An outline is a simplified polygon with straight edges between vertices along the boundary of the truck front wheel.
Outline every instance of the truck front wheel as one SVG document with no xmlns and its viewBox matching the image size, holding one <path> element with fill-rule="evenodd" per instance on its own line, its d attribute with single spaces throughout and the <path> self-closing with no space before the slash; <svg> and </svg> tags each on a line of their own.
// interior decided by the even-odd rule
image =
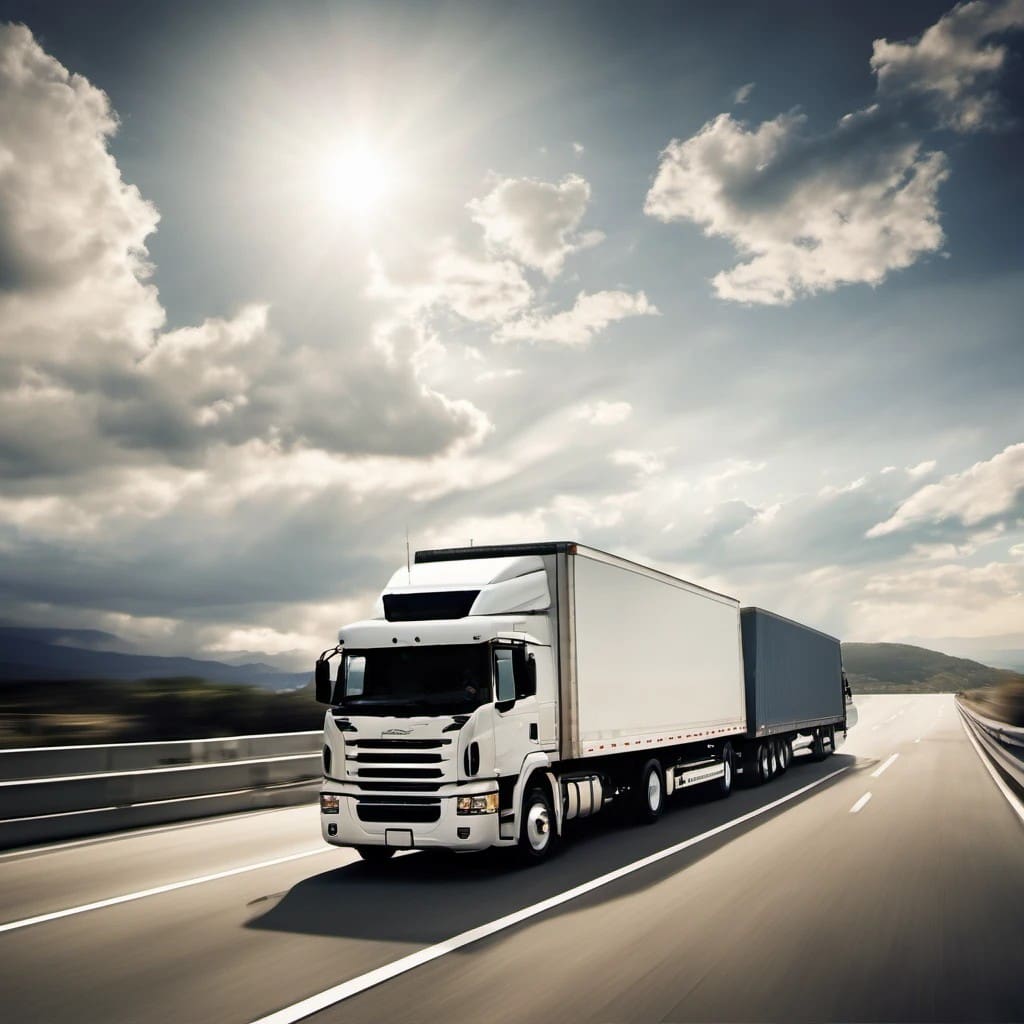
<svg viewBox="0 0 1024 1024">
<path fill-rule="evenodd" d="M 356 846 L 355 849 L 361 858 L 369 863 L 379 863 L 388 860 L 394 855 L 395 851 L 393 848 L 378 846 Z"/>
<path fill-rule="evenodd" d="M 557 840 L 556 830 L 557 826 L 549 795 L 542 786 L 534 786 L 527 793 L 523 802 L 518 849 L 521 861 L 528 864 L 538 863 L 546 859 L 552 853 Z"/>
</svg>

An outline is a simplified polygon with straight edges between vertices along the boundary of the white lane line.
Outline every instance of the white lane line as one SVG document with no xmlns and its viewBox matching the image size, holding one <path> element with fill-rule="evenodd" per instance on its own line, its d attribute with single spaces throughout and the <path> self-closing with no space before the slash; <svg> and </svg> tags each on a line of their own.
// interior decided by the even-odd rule
<svg viewBox="0 0 1024 1024">
<path fill-rule="evenodd" d="M 894 753 L 880 766 L 872 773 L 872 778 L 877 778 L 883 774 L 886 770 L 889 767 L 896 761 L 899 755 L 898 753 Z"/>
<path fill-rule="evenodd" d="M 845 766 L 789 794 L 708 831 L 574 887 L 554 896 L 425 948 L 361 975 L 258 1019 L 252 1024 L 291 1024 L 416 968 L 550 910 L 660 861 L 772 810 L 798 797 L 848 770 Z"/>
<path fill-rule="evenodd" d="M 1022 822 L 1024 822 L 1024 805 L 1007 785 L 992 765 L 980 746 L 963 716 L 963 712 L 960 712 L 961 724 L 982 763 L 989 773 L 1005 798 Z"/>
<path fill-rule="evenodd" d="M 146 898 L 282 864 L 325 853 L 337 852 L 332 848 L 324 846 L 289 855 L 155 887 L 18 920 L 0 924 L 0 933 L 12 931 L 43 923 Z"/>
<path fill-rule="evenodd" d="M 872 796 L 871 791 L 863 795 L 850 809 L 849 813 L 854 814 L 858 813 L 870 800 Z"/>
</svg>

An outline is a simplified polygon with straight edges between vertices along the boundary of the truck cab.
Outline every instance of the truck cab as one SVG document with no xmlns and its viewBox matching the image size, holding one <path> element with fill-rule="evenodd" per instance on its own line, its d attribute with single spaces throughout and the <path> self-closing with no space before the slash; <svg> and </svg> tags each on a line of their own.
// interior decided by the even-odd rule
<svg viewBox="0 0 1024 1024">
<path fill-rule="evenodd" d="M 321 798 L 322 833 L 328 843 L 355 847 L 366 859 L 383 858 L 402 848 L 439 848 L 469 851 L 517 843 L 520 786 L 536 770 L 547 770 L 558 744 L 556 673 L 553 660 L 550 579 L 541 556 L 525 556 L 419 564 L 396 571 L 382 593 L 373 618 L 340 629 L 337 649 L 329 654 L 330 675 L 318 667 L 319 697 L 330 705 L 325 717 L 324 776 Z M 548 819 L 555 811 L 553 789 Z"/>
</svg>

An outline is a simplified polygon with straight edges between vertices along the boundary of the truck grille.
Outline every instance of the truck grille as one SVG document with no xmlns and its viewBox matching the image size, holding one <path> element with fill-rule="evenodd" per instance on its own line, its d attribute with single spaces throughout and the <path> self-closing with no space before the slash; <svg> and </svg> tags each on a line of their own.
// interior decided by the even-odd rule
<svg viewBox="0 0 1024 1024">
<path fill-rule="evenodd" d="M 440 820 L 440 798 L 408 796 L 394 797 L 378 796 L 357 797 L 357 815 L 361 821 L 379 823 L 431 823 Z"/>
<path fill-rule="evenodd" d="M 449 772 L 450 753 L 444 749 L 452 744 L 451 738 L 417 739 L 380 738 L 355 740 L 346 745 L 346 775 L 357 782 L 361 789 L 378 792 L 427 790 L 433 792 L 446 777 L 454 778 L 454 765 Z M 438 780 L 435 784 L 425 780 Z"/>
<path fill-rule="evenodd" d="M 380 738 L 380 739 L 348 741 L 348 746 L 359 748 L 400 749 L 408 750 L 437 748 L 451 744 L 452 740 L 448 738 L 434 739 L 404 739 Z"/>
</svg>

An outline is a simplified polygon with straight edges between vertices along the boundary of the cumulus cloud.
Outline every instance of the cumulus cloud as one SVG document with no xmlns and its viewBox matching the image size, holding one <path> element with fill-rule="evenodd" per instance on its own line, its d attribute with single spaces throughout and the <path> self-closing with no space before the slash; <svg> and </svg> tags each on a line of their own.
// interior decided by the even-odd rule
<svg viewBox="0 0 1024 1024">
<path fill-rule="evenodd" d="M 599 400 L 592 403 L 585 403 L 574 410 L 572 414 L 574 419 L 581 420 L 595 426 L 610 426 L 620 424 L 629 418 L 632 413 L 632 405 L 625 401 L 614 401 Z"/>
<path fill-rule="evenodd" d="M 802 294 L 833 290 L 843 283 L 880 283 L 890 271 L 910 266 L 923 254 L 938 250 L 945 239 L 938 221 L 937 190 L 948 174 L 943 154 L 922 151 L 917 141 L 872 139 L 879 113 L 871 110 L 845 119 L 827 136 L 809 134 L 804 114 L 784 114 L 753 128 L 727 114 L 721 114 L 690 139 L 672 141 L 662 154 L 658 174 L 645 202 L 645 212 L 663 221 L 688 220 L 701 225 L 706 235 L 728 238 L 747 260 L 713 277 L 714 290 L 722 299 L 765 304 L 787 304 Z"/>
<path fill-rule="evenodd" d="M 488 194 L 467 204 L 473 220 L 483 228 L 487 245 L 496 251 L 509 254 L 525 265 L 540 270 L 550 279 L 561 273 L 566 258 L 572 253 L 599 243 L 604 237 L 599 231 L 577 232 L 591 197 L 590 183 L 578 175 L 569 174 L 556 184 L 529 178 L 500 178 Z"/>
<path fill-rule="evenodd" d="M 756 82 L 748 82 L 737 89 L 734 95 L 734 102 L 739 105 L 747 103 L 755 87 Z"/>
<path fill-rule="evenodd" d="M 849 283 L 879 284 L 889 273 L 908 267 L 945 244 L 938 209 L 938 189 L 949 174 L 945 154 L 925 147 L 924 135 L 939 126 L 981 128 L 994 106 L 991 84 L 1007 58 L 1005 47 L 992 44 L 991 36 L 1021 24 L 1021 0 L 991 5 L 979 0 L 954 9 L 914 43 L 876 42 L 871 64 L 878 77 L 876 102 L 842 118 L 829 130 L 819 134 L 809 128 L 806 116 L 794 110 L 753 126 L 722 112 L 691 138 L 671 141 L 661 154 L 657 174 L 645 200 L 645 213 L 665 222 L 690 220 L 708 235 L 728 239 L 742 258 L 737 265 L 714 276 L 713 288 L 722 299 L 763 304 L 787 304 L 800 296 L 830 291 Z M 942 98 L 942 112 L 936 112 L 932 98 Z"/>
<path fill-rule="evenodd" d="M 445 308 L 473 323 L 499 323 L 524 310 L 532 301 L 533 291 L 519 265 L 511 260 L 475 256 L 458 249 L 450 239 L 444 239 L 435 246 L 409 276 L 396 275 L 385 268 L 379 256 L 371 256 L 371 294 L 399 302 L 407 312 L 415 314 Z"/>
<path fill-rule="evenodd" d="M 578 347 L 589 345 L 595 335 L 613 323 L 632 317 L 658 315 L 658 310 L 647 298 L 644 292 L 632 293 L 621 291 L 602 291 L 595 293 L 579 293 L 571 309 L 549 315 L 531 313 L 503 325 L 493 337 L 500 342 L 516 341 L 547 342 Z"/>
<path fill-rule="evenodd" d="M 913 478 L 917 478 L 929 474 L 936 468 L 937 464 L 936 460 L 926 460 L 912 466 L 908 466 L 904 469 L 908 475 Z"/>
<path fill-rule="evenodd" d="M 24 25 L 0 27 L 0 404 L 0 474 L 26 488 L 32 479 L 86 473 L 108 466 L 160 461 L 199 466 L 216 445 L 238 446 L 259 439 L 280 448 L 313 447 L 336 453 L 435 454 L 457 443 L 472 444 L 488 430 L 487 417 L 469 403 L 440 394 L 421 379 L 422 357 L 438 343 L 418 322 L 385 321 L 367 329 L 361 343 L 315 349 L 279 336 L 266 306 L 252 305 L 227 318 L 212 317 L 194 326 L 163 332 L 164 312 L 151 282 L 146 242 L 159 221 L 155 209 L 122 176 L 107 146 L 118 125 L 106 94 L 46 55 Z M 439 273 L 454 306 L 470 316 L 486 317 L 497 302 L 518 309 L 515 288 L 530 290 L 512 263 L 482 283 L 449 254 Z"/>
<path fill-rule="evenodd" d="M 0 380 L 10 380 L 20 360 L 28 358 L 44 365 L 58 362 L 78 366 L 94 362 L 98 349 L 113 360 L 143 354 L 165 318 L 154 286 L 147 281 L 151 271 L 145 242 L 159 221 L 157 210 L 124 181 L 106 145 L 119 126 L 105 94 L 43 52 L 25 25 L 0 25 L 0 330 Z"/>
<path fill-rule="evenodd" d="M 901 639 L 909 635 L 928 637 L 957 636 L 981 636 L 1004 633 L 1019 633 L 1024 609 L 1024 565 L 992 562 L 985 565 L 966 567 L 956 562 L 918 568 L 898 566 L 868 575 L 863 585 L 863 596 L 853 603 L 860 635 L 881 639 Z"/>
<path fill-rule="evenodd" d="M 952 519 L 966 526 L 973 526 L 998 516 L 1014 513 L 1024 492 L 1024 442 L 1009 446 L 989 460 L 976 463 L 963 472 L 949 475 L 917 491 L 901 504 L 889 518 L 871 527 L 865 535 L 870 538 L 881 537 L 920 523 L 937 523 Z"/>
<path fill-rule="evenodd" d="M 890 42 L 882 38 L 874 42 L 871 67 L 877 78 L 879 96 L 884 99 L 920 96 L 932 103 L 942 124 L 959 132 L 975 131 L 991 125 L 998 120 L 1000 101 L 994 83 L 1007 62 L 1008 48 L 994 39 L 1010 30 L 1024 28 L 1024 0 L 1004 0 L 994 3 L 975 0 L 958 4 L 925 31 L 919 39 L 909 42 Z"/>
<path fill-rule="evenodd" d="M 630 449 L 619 449 L 612 452 L 610 457 L 613 464 L 634 469 L 640 476 L 650 476 L 661 472 L 666 467 L 663 459 L 654 452 Z"/>
</svg>

